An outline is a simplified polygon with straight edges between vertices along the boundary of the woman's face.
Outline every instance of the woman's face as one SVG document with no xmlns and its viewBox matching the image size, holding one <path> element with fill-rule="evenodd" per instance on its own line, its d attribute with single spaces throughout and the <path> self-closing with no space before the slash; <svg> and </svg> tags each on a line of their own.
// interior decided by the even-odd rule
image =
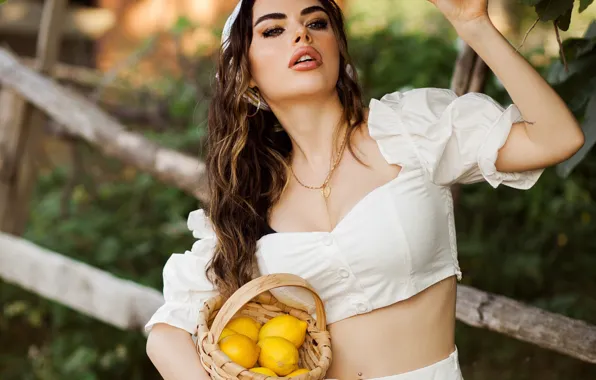
<svg viewBox="0 0 596 380">
<path fill-rule="evenodd" d="M 266 101 L 272 104 L 334 92 L 338 80 L 340 55 L 337 41 L 329 18 L 318 0 L 256 0 L 253 9 L 253 37 L 249 52 L 249 59 L 252 79 L 251 87 L 257 86 Z"/>
</svg>

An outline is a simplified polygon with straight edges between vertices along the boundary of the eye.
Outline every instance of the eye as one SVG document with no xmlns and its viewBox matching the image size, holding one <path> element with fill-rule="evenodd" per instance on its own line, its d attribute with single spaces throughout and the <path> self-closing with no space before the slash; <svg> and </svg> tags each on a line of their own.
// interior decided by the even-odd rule
<svg viewBox="0 0 596 380">
<path fill-rule="evenodd" d="M 318 19 L 320 20 L 316 20 L 308 24 L 308 28 L 309 27 L 315 30 L 322 30 L 326 29 L 328 25 L 328 21 L 323 19 Z"/>
<path fill-rule="evenodd" d="M 280 27 L 273 27 L 268 29 L 263 32 L 263 35 L 265 38 L 274 37 L 281 35 L 283 33 L 284 29 Z"/>
</svg>

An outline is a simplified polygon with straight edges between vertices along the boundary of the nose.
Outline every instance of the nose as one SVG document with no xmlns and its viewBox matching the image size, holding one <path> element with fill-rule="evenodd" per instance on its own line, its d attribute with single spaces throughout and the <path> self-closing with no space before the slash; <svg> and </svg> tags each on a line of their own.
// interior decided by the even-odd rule
<svg viewBox="0 0 596 380">
<path fill-rule="evenodd" d="M 297 43 L 303 42 L 309 44 L 313 43 L 312 42 L 312 37 L 309 33 L 308 28 L 304 27 L 302 27 L 296 31 L 296 34 L 294 40 L 294 44 L 299 44 Z"/>
</svg>

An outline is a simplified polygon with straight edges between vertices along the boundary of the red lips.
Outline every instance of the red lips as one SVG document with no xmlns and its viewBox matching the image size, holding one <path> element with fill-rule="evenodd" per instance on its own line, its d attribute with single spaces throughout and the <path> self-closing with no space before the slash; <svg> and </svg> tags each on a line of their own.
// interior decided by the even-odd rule
<svg viewBox="0 0 596 380">
<path fill-rule="evenodd" d="M 301 71 L 311 70 L 320 67 L 322 64 L 322 59 L 321 55 L 317 50 L 310 46 L 305 46 L 296 50 L 290 59 L 288 67 L 294 70 Z M 313 60 L 297 63 L 297 61 L 305 55 L 309 55 Z"/>
</svg>

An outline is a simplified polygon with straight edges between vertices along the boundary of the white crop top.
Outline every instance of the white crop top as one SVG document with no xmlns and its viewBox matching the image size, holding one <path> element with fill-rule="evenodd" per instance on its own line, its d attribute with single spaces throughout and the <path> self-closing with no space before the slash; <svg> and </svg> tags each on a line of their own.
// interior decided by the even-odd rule
<svg viewBox="0 0 596 380">
<path fill-rule="evenodd" d="M 449 185 L 456 183 L 472 183 L 484 180 L 496 188 L 500 183 L 519 189 L 529 189 L 538 179 L 543 170 L 518 173 L 501 173 L 494 168 L 498 150 L 503 146 L 514 122 L 521 120 L 520 113 L 514 104 L 505 110 L 487 95 L 473 93 L 458 97 L 449 90 L 431 88 L 392 93 L 370 103 L 368 129 L 388 163 L 401 165 L 402 169 L 397 177 L 372 191 L 356 204 L 331 232 L 282 232 L 265 235 L 258 242 L 256 256 L 260 274 L 287 272 L 301 276 L 313 286 L 324 302 L 329 323 L 374 310 L 408 298 L 443 279 L 454 275 L 461 280 L 461 272 L 458 264 L 452 200 Z M 198 209 L 189 215 L 188 226 L 198 240 L 185 254 L 173 254 L 165 265 L 163 273 L 165 303 L 153 316 L 146 326 L 147 332 L 155 323 L 167 323 L 195 334 L 198 313 L 203 301 L 217 293 L 203 273 L 214 249 L 216 237 L 203 211 Z M 312 297 L 302 289 L 286 287 L 273 290 L 273 294 L 281 301 L 294 306 L 307 305 L 307 312 L 314 313 Z"/>
</svg>

